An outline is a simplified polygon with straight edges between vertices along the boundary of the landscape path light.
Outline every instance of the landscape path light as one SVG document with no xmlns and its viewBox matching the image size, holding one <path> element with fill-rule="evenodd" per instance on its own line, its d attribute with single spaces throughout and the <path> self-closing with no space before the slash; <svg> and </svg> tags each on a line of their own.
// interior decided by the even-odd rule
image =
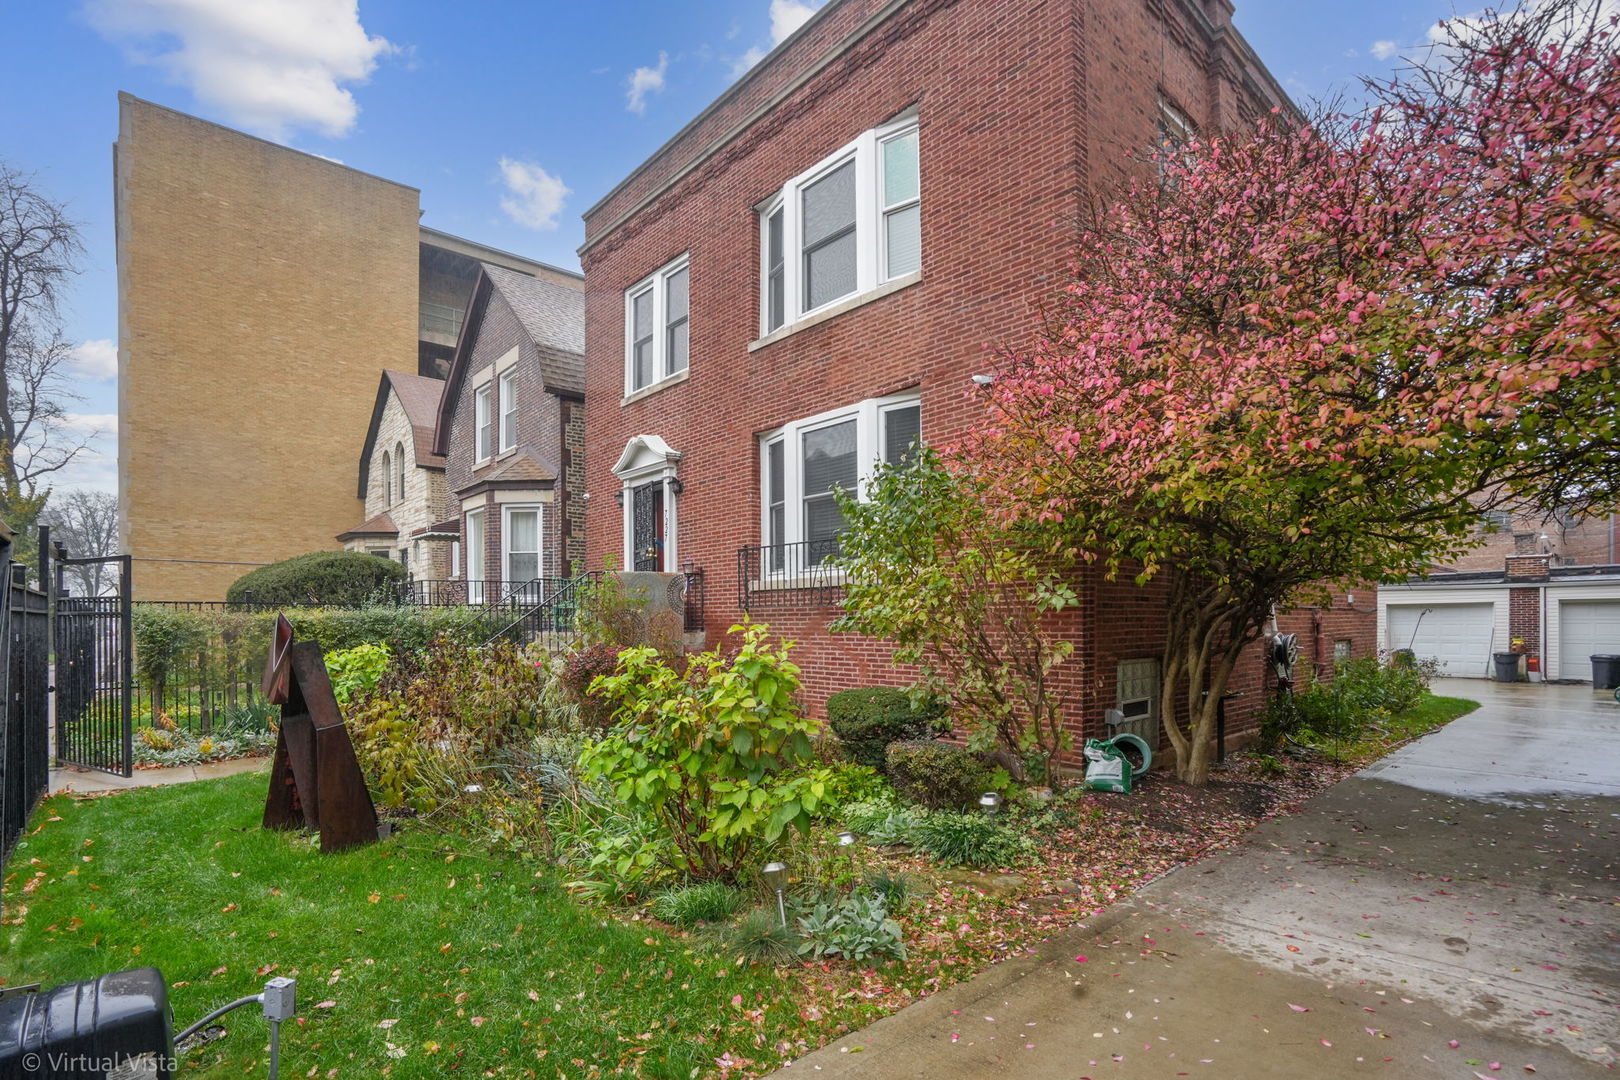
<svg viewBox="0 0 1620 1080">
<path fill-rule="evenodd" d="M 979 805 L 984 808 L 987 815 L 995 815 L 999 810 L 1004 799 L 998 792 L 984 792 L 979 798 Z"/>
<path fill-rule="evenodd" d="M 778 901 L 780 922 L 782 926 L 786 927 L 785 904 L 784 894 L 787 881 L 787 868 L 785 864 L 779 861 L 772 861 L 763 868 L 762 875 L 768 887 L 773 888 L 776 893 Z"/>
<path fill-rule="evenodd" d="M 854 844 L 856 840 L 855 835 L 849 831 L 842 831 L 835 835 L 839 846 L 849 846 Z"/>
</svg>

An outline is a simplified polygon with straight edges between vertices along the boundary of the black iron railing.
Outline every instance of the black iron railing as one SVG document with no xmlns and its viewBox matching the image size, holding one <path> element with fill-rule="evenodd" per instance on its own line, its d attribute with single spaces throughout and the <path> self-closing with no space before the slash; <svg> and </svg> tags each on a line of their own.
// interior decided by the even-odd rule
<svg viewBox="0 0 1620 1080">
<path fill-rule="evenodd" d="M 539 578 L 511 586 L 495 600 L 484 607 L 500 627 L 488 640 L 504 637 L 522 644 L 538 642 L 553 650 L 570 648 L 578 643 L 580 609 L 590 589 L 602 579 L 602 572 L 597 571 L 570 578 Z"/>
<path fill-rule="evenodd" d="M 837 604 L 843 596 L 844 573 L 835 563 L 841 547 L 837 537 L 803 542 L 742 547 L 737 552 L 739 600 L 742 609 L 749 611 L 764 607 Z"/>
<path fill-rule="evenodd" d="M 681 612 L 684 632 L 697 632 L 705 629 L 705 578 L 703 569 L 696 569 L 685 572 L 682 576 Z"/>
</svg>

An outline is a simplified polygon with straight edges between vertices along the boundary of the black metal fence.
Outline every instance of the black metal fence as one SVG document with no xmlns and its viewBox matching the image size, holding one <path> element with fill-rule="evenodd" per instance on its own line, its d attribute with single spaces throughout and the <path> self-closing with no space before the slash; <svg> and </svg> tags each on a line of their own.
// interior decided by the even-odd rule
<svg viewBox="0 0 1620 1080">
<path fill-rule="evenodd" d="M 49 717 L 47 699 L 49 635 L 49 608 L 47 595 L 22 583 L 22 566 L 12 563 L 10 530 L 0 527 L 0 588 L 5 601 L 0 603 L 0 868 L 4 865 L 32 810 L 47 790 L 49 763 Z"/>
<path fill-rule="evenodd" d="M 843 597 L 844 572 L 834 564 L 841 548 L 837 537 L 820 540 L 744 547 L 737 552 L 739 604 L 746 611 L 772 607 L 837 604 Z"/>
</svg>

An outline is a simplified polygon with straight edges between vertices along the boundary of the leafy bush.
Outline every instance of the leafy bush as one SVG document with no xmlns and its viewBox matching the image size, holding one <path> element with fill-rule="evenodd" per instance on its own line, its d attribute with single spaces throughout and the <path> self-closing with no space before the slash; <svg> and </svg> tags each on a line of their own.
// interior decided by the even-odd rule
<svg viewBox="0 0 1620 1080">
<path fill-rule="evenodd" d="M 942 863 L 980 868 L 997 868 L 1009 866 L 1034 853 L 1034 843 L 1028 836 L 996 823 L 986 816 L 936 811 L 925 816 L 910 832 L 910 839 L 917 847 Z"/>
<path fill-rule="evenodd" d="M 330 677 L 335 698 L 340 707 L 345 708 L 358 697 L 374 688 L 388 667 L 391 654 L 386 646 L 378 643 L 364 643 L 347 649 L 335 650 L 324 655 L 325 666 Z"/>
<path fill-rule="evenodd" d="M 145 767 L 174 767 L 269 754 L 274 748 L 277 731 L 269 716 L 270 708 L 259 703 L 232 710 L 227 718 L 206 735 L 179 728 L 162 716 L 157 726 L 136 728 L 133 748 L 135 765 Z"/>
<path fill-rule="evenodd" d="M 673 888 L 662 893 L 652 899 L 651 914 L 663 922 L 685 926 L 701 923 L 719 923 L 731 917 L 742 905 L 742 895 L 737 890 L 719 882 L 705 882 Z"/>
<path fill-rule="evenodd" d="M 617 668 L 620 650 L 618 646 L 605 642 L 595 642 L 569 654 L 564 660 L 558 677 L 561 684 L 572 696 L 577 704 L 582 723 L 595 729 L 606 729 L 612 722 L 613 704 L 606 699 L 592 694 L 590 689 L 596 679 L 613 673 Z"/>
<path fill-rule="evenodd" d="M 877 771 L 867 766 L 847 761 L 843 761 L 827 766 L 827 791 L 822 808 L 822 813 L 836 813 L 850 803 L 884 797 L 893 790 Z"/>
<path fill-rule="evenodd" d="M 235 581 L 227 591 L 226 600 L 237 604 L 250 599 L 257 604 L 362 604 L 391 596 L 394 587 L 408 579 L 405 567 L 391 560 L 362 552 L 342 551 L 317 551 L 298 556 L 252 570 Z"/>
<path fill-rule="evenodd" d="M 616 674 L 599 679 L 592 688 L 615 705 L 616 728 L 586 749 L 582 762 L 587 776 L 607 781 L 620 801 L 655 817 L 680 854 L 678 869 L 696 878 L 734 878 L 750 861 L 757 846 L 776 840 L 789 826 L 805 830 L 828 789 L 825 769 L 795 769 L 811 762 L 813 725 L 796 711 L 799 668 L 788 660 L 789 644 L 768 645 L 764 625 L 732 627 L 742 635 L 740 646 L 729 656 L 716 650 L 692 656 L 683 675 L 675 673 L 649 646 L 623 650 Z"/>
<path fill-rule="evenodd" d="M 562 867 L 579 877 L 567 882 L 569 888 L 583 895 L 602 900 L 621 901 L 646 892 L 673 878 L 681 855 L 657 819 L 645 808 L 624 805 L 607 785 L 582 782 L 554 804 L 549 821 L 553 856 Z"/>
<path fill-rule="evenodd" d="M 892 797 L 885 797 L 852 803 L 844 808 L 842 815 L 843 822 L 850 830 L 878 844 L 891 844 L 910 843 L 912 832 L 922 820 L 923 814 L 912 807 L 901 804 Z"/>
<path fill-rule="evenodd" d="M 819 898 L 797 915 L 796 921 L 803 939 L 798 946 L 798 953 L 815 957 L 838 956 L 859 963 L 874 958 L 904 959 L 906 954 L 901 929 L 898 922 L 891 917 L 885 897 L 875 892 L 858 891 L 845 898 Z"/>
<path fill-rule="evenodd" d="M 903 798 L 931 809 L 964 809 L 974 804 L 980 794 L 989 789 L 993 772 L 992 768 L 967 748 L 938 740 L 895 742 L 887 748 L 887 773 L 895 789 Z"/>
<path fill-rule="evenodd" d="M 1277 694 L 1269 701 L 1261 724 L 1260 739 L 1262 747 L 1278 747 L 1285 739 L 1311 743 L 1321 740 L 1353 740 L 1361 738 L 1369 729 L 1395 715 L 1405 712 L 1419 704 L 1435 671 L 1435 663 L 1395 659 L 1387 663 L 1371 656 L 1338 663 L 1332 682 L 1315 682 L 1291 694 Z"/>
<path fill-rule="evenodd" d="M 935 698 L 920 705 L 914 704 L 908 691 L 889 687 L 845 689 L 830 696 L 826 704 L 828 725 L 839 738 L 852 760 L 881 772 L 885 767 L 885 752 L 890 743 L 902 740 L 925 738 L 937 733 L 944 713 L 943 705 Z"/>
</svg>

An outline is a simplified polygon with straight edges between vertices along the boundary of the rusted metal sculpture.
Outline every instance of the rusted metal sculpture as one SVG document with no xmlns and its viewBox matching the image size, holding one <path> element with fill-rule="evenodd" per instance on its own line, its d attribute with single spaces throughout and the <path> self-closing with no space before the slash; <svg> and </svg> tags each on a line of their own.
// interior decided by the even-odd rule
<svg viewBox="0 0 1620 1080">
<path fill-rule="evenodd" d="M 333 852 L 373 842 L 380 838 L 377 816 L 332 689 L 320 646 L 314 642 L 294 642 L 292 626 L 284 616 L 278 616 L 262 685 L 267 700 L 283 708 L 263 822 L 264 829 L 308 828 L 320 832 L 322 852 Z"/>
</svg>

